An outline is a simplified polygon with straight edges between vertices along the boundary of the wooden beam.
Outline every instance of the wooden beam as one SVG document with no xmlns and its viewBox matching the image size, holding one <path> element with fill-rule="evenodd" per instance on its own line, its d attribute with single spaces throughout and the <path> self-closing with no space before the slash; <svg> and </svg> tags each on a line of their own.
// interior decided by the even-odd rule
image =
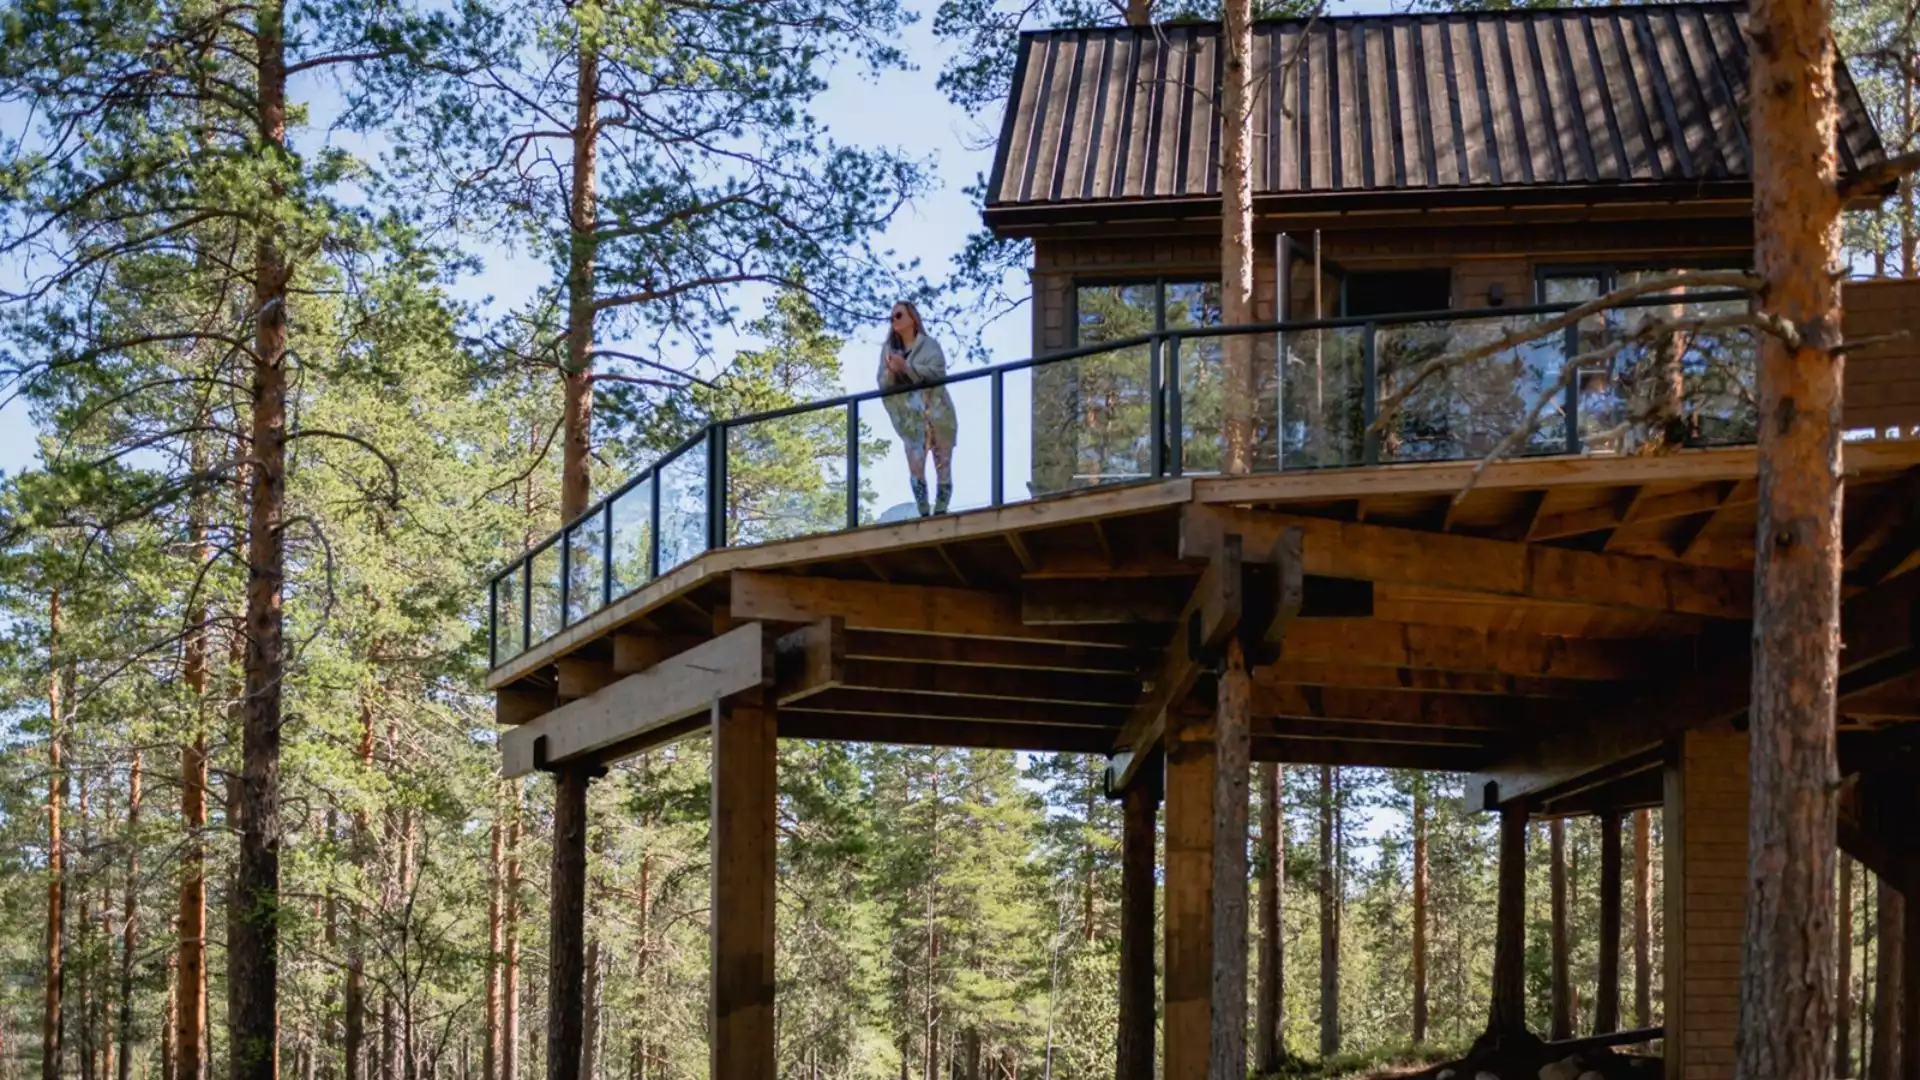
<svg viewBox="0 0 1920 1080">
<path fill-rule="evenodd" d="M 1672 680 L 1646 691 L 1621 707 L 1583 721 L 1536 743 L 1470 781 L 1470 793 L 1494 783 L 1499 803 L 1549 793 L 1593 771 L 1646 752 L 1685 731 L 1736 720 L 1748 710 L 1751 682 L 1751 651 L 1744 640 L 1730 642 L 1694 676 Z M 1907 575 L 1844 602 L 1841 613 L 1842 645 L 1840 670 L 1842 695 L 1863 693 L 1912 673 L 1920 664 L 1920 575 Z"/>
<path fill-rule="evenodd" d="M 1203 651 L 1217 648 L 1237 629 L 1243 608 L 1240 540 L 1237 536 L 1223 538 L 1192 593 L 1168 643 L 1158 671 L 1150 681 L 1150 687 L 1123 729 L 1118 745 L 1134 753 L 1115 786 L 1123 791 L 1166 731 L 1168 712 L 1180 708 L 1202 673 L 1200 658 L 1193 654 L 1195 647 Z"/>
<path fill-rule="evenodd" d="M 1085 625 L 1147 623 L 1164 624 L 1178 619 L 1193 588 L 1192 578 L 1140 579 L 1117 589 L 1112 581 L 1049 578 L 1023 580 L 1021 595 L 1021 619 L 1029 625 Z"/>
<path fill-rule="evenodd" d="M 1113 734 L 1117 733 L 1129 712 L 1123 708 L 977 697 L 915 694 L 841 687 L 799 699 L 793 709 L 803 709 L 811 713 L 858 716 L 910 717 L 991 722 L 1007 722 L 1096 729 L 1104 733 L 1110 749 Z"/>
<path fill-rule="evenodd" d="M 1304 569 L 1306 573 L 1371 580 L 1379 584 L 1454 589 L 1491 595 L 1647 612 L 1685 614 L 1728 619 L 1750 618 L 1752 602 L 1752 574 L 1654 559 L 1592 553 L 1555 547 L 1245 510 L 1215 510 L 1191 513 L 1183 521 L 1183 554 L 1204 553 L 1228 531 L 1239 533 L 1250 550 L 1265 550 L 1287 528 L 1300 528 L 1304 536 Z"/>
<path fill-rule="evenodd" d="M 1262 671 L 1255 676 L 1254 709 L 1257 715 L 1417 726 L 1440 729 L 1516 732 L 1537 732 L 1576 722 L 1594 714 L 1591 709 L 1568 702 L 1438 693 L 1385 691 L 1339 687 L 1313 687 L 1271 682 L 1272 674 Z"/>
<path fill-rule="evenodd" d="M 1633 499 L 1634 491 L 1612 492 L 1606 501 L 1596 505 L 1536 515 L 1522 538 L 1529 543 L 1563 538 L 1617 527 L 1623 522 Z"/>
<path fill-rule="evenodd" d="M 1620 982 L 1619 973 L 1622 900 L 1622 814 L 1617 808 L 1600 813 L 1601 839 L 1600 907 L 1594 1034 L 1603 1035 L 1617 1030 L 1619 1022 Z"/>
<path fill-rule="evenodd" d="M 797 709 L 781 709 L 780 730 L 781 737 L 903 745 L 957 747 L 1053 753 L 1098 753 L 1110 747 L 1113 729 L 1105 729 L 1008 722 L 935 720 L 917 716 L 851 715 L 815 712 L 805 702 Z"/>
<path fill-rule="evenodd" d="M 851 689 L 878 690 L 904 694 L 973 697 L 1055 703 L 1127 706 L 1138 700 L 1142 688 L 1138 676 L 1099 673 L 980 668 L 848 658 L 839 685 Z M 790 691 L 785 684 L 781 689 L 783 697 Z"/>
<path fill-rule="evenodd" d="M 876 583 L 742 571 L 730 575 L 732 612 L 736 618 L 806 624 L 831 616 L 841 617 L 848 629 L 892 631 L 966 637 L 1127 644 L 1127 634 L 1110 628 L 1056 628 L 1027 626 L 1021 619 L 1018 598 L 1007 594 L 947 587 Z"/>
<path fill-rule="evenodd" d="M 1499 753 L 1495 750 L 1469 747 L 1416 745 L 1379 742 L 1341 742 L 1318 738 L 1257 738 L 1253 739 L 1252 756 L 1255 761 L 1273 761 L 1299 765 L 1325 765 L 1455 772 L 1468 772 L 1482 767 Z"/>
<path fill-rule="evenodd" d="M 1139 676 L 1146 651 L 1040 641 L 1010 641 L 1001 639 L 936 637 L 931 635 L 874 631 L 851 631 L 847 639 L 847 655 L 854 658 L 933 663 L 972 667 L 993 667 L 1072 672 L 1101 672 Z"/>
<path fill-rule="evenodd" d="M 937 544 L 932 546 L 936 553 L 944 563 L 961 587 L 970 587 L 972 583 L 967 575 L 961 568 L 945 544 Z"/>
<path fill-rule="evenodd" d="M 1166 736 L 1166 811 L 1163 964 L 1164 1080 L 1207 1080 L 1211 1030 L 1212 935 L 1214 860 L 1213 794 L 1215 758 L 1211 717 L 1175 712 Z"/>
<path fill-rule="evenodd" d="M 621 676 L 635 674 L 652 667 L 709 639 L 703 635 L 675 634 L 647 634 L 618 633 L 612 636 L 612 667 L 615 674 Z"/>
<path fill-rule="evenodd" d="M 1909 558 L 1920 545 L 1920 469 L 1914 469 L 1889 486 L 1889 490 L 1876 507 L 1865 532 L 1866 536 L 1882 536 L 1880 545 L 1865 552 L 1850 552 L 1846 560 L 1848 583 L 1863 586 L 1872 586 L 1887 578 Z"/>
<path fill-rule="evenodd" d="M 1387 743 L 1399 745 L 1451 746 L 1487 749 L 1505 741 L 1501 733 L 1484 729 L 1432 725 L 1285 715 L 1271 716 L 1263 714 L 1256 707 L 1252 730 L 1254 738 L 1273 739 L 1316 739 L 1360 743 Z"/>
<path fill-rule="evenodd" d="M 1156 1018 L 1155 924 L 1157 818 L 1160 802 L 1161 777 L 1154 771 L 1165 767 L 1153 762 L 1122 796 L 1123 833 L 1122 837 L 1120 937 L 1116 1080 L 1154 1080 Z"/>
<path fill-rule="evenodd" d="M 1285 655 L 1279 662 L 1261 670 L 1258 682 L 1273 686 L 1287 685 L 1364 688 L 1392 691 L 1428 692 L 1591 701 L 1612 691 L 1591 681 L 1530 677 L 1484 672 L 1466 672 L 1348 663 L 1297 660 Z"/>
<path fill-rule="evenodd" d="M 1627 681 L 1651 678 L 1674 670 L 1673 651 L 1630 640 L 1572 638 L 1368 619 L 1299 620 L 1287 638 L 1286 660 L 1580 680 Z"/>
<path fill-rule="evenodd" d="M 636 741 L 657 734 L 664 737 L 675 722 L 702 713 L 716 701 L 745 690 L 771 684 L 775 673 L 772 642 L 761 626 L 750 623 L 637 674 L 625 678 L 588 697 L 561 706 L 533 722 L 506 732 L 501 738 L 504 776 L 523 776 L 543 764 L 551 765 L 582 759 L 595 759 L 618 746 L 633 753 Z"/>
<path fill-rule="evenodd" d="M 837 617 L 829 617 L 780 638 L 776 644 L 776 702 L 781 707 L 845 685 L 848 643 L 844 622 Z"/>
<path fill-rule="evenodd" d="M 550 712 L 560 704 L 553 687 L 515 686 L 505 686 L 496 691 L 495 720 L 500 725 L 517 726 L 529 723 Z"/>
<path fill-rule="evenodd" d="M 565 702 L 586 697 L 610 685 L 620 677 L 609 662 L 575 655 L 556 660 L 556 684 L 559 698 Z"/>
<path fill-rule="evenodd" d="M 763 690 L 756 689 L 711 706 L 712 753 L 711 870 L 711 941 L 710 1076 L 715 1080 L 777 1080 L 775 1050 L 775 876 L 778 716 Z"/>
<path fill-rule="evenodd" d="M 1004 533 L 1006 542 L 1025 572 L 1033 572 L 1036 567 L 1036 562 L 1023 536 L 1017 531 Z"/>
</svg>

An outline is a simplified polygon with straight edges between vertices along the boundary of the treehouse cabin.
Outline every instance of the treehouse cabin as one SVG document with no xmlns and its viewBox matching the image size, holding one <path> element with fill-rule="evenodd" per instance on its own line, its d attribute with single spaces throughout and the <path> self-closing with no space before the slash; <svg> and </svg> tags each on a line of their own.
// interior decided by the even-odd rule
<svg viewBox="0 0 1920 1080">
<path fill-rule="evenodd" d="M 713 739 L 713 1077 L 773 1077 L 775 744 L 788 736 L 1108 754 L 1108 789 L 1126 802 L 1119 1076 L 1176 1080 L 1206 1077 L 1209 1039 L 1246 1001 L 1215 990 L 1213 947 L 1216 773 L 1254 760 L 1463 770 L 1503 822 L 1501 915 L 1489 1032 L 1520 1035 L 1525 825 L 1530 817 L 1596 813 L 1608 824 L 1601 955 L 1618 955 L 1620 813 L 1659 805 L 1665 812 L 1664 1044 L 1669 1078 L 1732 1075 L 1745 867 L 1746 735 L 1757 489 L 1752 339 L 1738 273 L 1752 261 L 1747 66 L 1739 6 L 1707 5 L 1358 17 L 1258 24 L 1253 69 L 1256 326 L 1221 326 L 1218 279 L 1219 27 L 1203 23 L 1023 35 L 984 214 L 995 233 L 1032 240 L 1033 356 L 949 377 L 957 429 L 952 513 L 900 521 L 880 508 L 905 482 L 888 403 L 873 393 L 719 422 L 627 481 L 490 581 L 489 648 L 506 774 L 555 774 L 555 1015 L 578 997 L 586 782 L 609 762 L 697 732 Z M 1845 288 L 1847 353 L 1844 655 L 1840 715 L 1847 849 L 1904 889 L 1920 887 L 1915 735 L 1920 726 L 1920 337 L 1920 282 L 1850 281 Z M 1839 170 L 1856 178 L 1885 154 L 1843 69 Z M 1228 417 L 1244 409 L 1251 472 L 1226 473 Z M 1579 319 L 1568 311 L 1638 282 L 1674 278 L 1653 291 Z M 1231 340 L 1250 341 L 1251 384 L 1227 387 L 1224 359 Z M 1604 1029 L 1619 1021 L 1617 978 L 1588 992 Z M 1164 955 L 1154 964 L 1156 879 L 1164 890 Z M 1154 865 L 1163 805 L 1166 861 Z"/>
</svg>

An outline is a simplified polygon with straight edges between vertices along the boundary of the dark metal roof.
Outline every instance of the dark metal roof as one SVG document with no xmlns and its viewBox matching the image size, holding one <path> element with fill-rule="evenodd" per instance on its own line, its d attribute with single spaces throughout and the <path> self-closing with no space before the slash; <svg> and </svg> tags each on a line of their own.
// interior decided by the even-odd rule
<svg viewBox="0 0 1920 1080">
<path fill-rule="evenodd" d="M 1599 8 L 1341 17 L 1258 23 L 1254 38 L 1254 134 L 1253 187 L 1264 209 L 1388 201 L 1422 205 L 1565 196 L 1580 188 L 1592 198 L 1745 194 L 1749 169 L 1747 59 L 1743 4 L 1714 2 Z M 1024 34 L 988 191 L 987 220 L 1009 222 L 1064 204 L 1133 203 L 1137 213 L 1177 200 L 1214 202 L 1218 194 L 1219 125 L 1215 99 L 1223 62 L 1218 23 L 1044 31 Z M 1878 137 L 1842 64 L 1840 166 L 1844 175 L 1885 156 Z"/>
</svg>

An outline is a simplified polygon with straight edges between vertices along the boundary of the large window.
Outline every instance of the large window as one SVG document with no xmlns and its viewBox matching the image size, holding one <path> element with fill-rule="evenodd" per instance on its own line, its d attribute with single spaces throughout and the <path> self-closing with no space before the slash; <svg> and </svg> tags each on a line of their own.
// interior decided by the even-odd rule
<svg viewBox="0 0 1920 1080">
<path fill-rule="evenodd" d="M 1692 298 L 1725 289 L 1679 286 L 1660 294 L 1673 302 L 1619 309 L 1586 320 L 1567 332 L 1566 350 L 1571 357 L 1582 358 L 1567 401 L 1577 416 L 1577 449 L 1602 453 L 1630 453 L 1652 442 L 1710 444 L 1750 442 L 1756 437 L 1754 396 L 1755 350 L 1750 331 L 1681 329 L 1632 342 L 1606 356 L 1608 346 L 1657 322 L 1672 323 L 1740 312 L 1746 303 L 1739 300 L 1704 301 Z M 1543 270 L 1538 277 L 1539 299 L 1545 303 L 1584 302 L 1642 281 L 1684 276 L 1701 268 L 1601 266 Z"/>
</svg>

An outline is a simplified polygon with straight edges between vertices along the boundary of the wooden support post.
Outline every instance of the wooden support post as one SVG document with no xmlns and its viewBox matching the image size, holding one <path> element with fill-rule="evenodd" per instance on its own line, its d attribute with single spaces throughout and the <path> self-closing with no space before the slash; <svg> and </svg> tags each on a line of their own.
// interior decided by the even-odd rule
<svg viewBox="0 0 1920 1080">
<path fill-rule="evenodd" d="M 1622 816 L 1619 810 L 1607 810 L 1600 814 L 1601 836 L 1601 854 L 1598 977 L 1593 1035 L 1610 1034 L 1619 1029 L 1621 920 L 1622 908 Z"/>
<path fill-rule="evenodd" d="M 1157 815 L 1161 796 L 1161 771 L 1149 764 L 1123 794 L 1122 880 L 1116 1080 L 1153 1080 L 1155 1063 L 1155 1022 L 1156 1000 L 1155 964 L 1152 954 L 1156 936 L 1154 925 Z"/>
<path fill-rule="evenodd" d="M 1899 1056 L 1901 1080 L 1920 1080 L 1920 860 L 1908 859 L 1907 880 L 1904 901 L 1904 944 L 1902 962 Z"/>
<path fill-rule="evenodd" d="M 581 1080 L 584 1003 L 584 935 L 587 864 L 587 800 L 589 781 L 603 770 L 589 763 L 563 765 L 554 770 L 555 796 L 550 892 L 550 963 L 547 1050 L 547 1080 Z"/>
<path fill-rule="evenodd" d="M 1487 1034 L 1496 1037 L 1525 1032 L 1525 970 L 1524 966 L 1526 850 L 1528 815 L 1525 805 L 1507 804 L 1501 808 L 1495 950 L 1492 980 L 1492 997 Z"/>
<path fill-rule="evenodd" d="M 1250 679 L 1243 641 L 1237 636 L 1227 644 L 1224 666 L 1218 680 L 1213 795 L 1213 843 L 1211 1024 L 1213 1029 L 1208 1076 L 1213 1080 L 1240 1080 L 1246 1075 L 1248 902 L 1248 862 L 1247 858 L 1250 764 Z"/>
<path fill-rule="evenodd" d="M 1664 883 L 1665 887 L 1663 1010 L 1665 1076 L 1670 1080 L 1733 1080 L 1735 1069 L 1746 904 L 1750 903 L 1748 865 L 1749 740 L 1744 733 L 1693 731 L 1673 743 L 1665 769 Z"/>
<path fill-rule="evenodd" d="M 752 689 L 712 706 L 711 874 L 711 946 L 710 1077 L 714 1080 L 775 1080 L 774 997 L 776 713 L 766 689 Z"/>
<path fill-rule="evenodd" d="M 1550 855 L 1550 995 L 1549 1038 L 1558 1041 L 1573 1038 L 1573 1029 L 1569 959 L 1567 873 L 1565 842 L 1565 823 L 1563 818 L 1555 817 L 1549 823 Z"/>
<path fill-rule="evenodd" d="M 1164 1080 L 1206 1080 L 1211 1024 L 1213 841 L 1213 787 L 1216 750 L 1211 716 L 1176 711 L 1170 716 L 1166 740 L 1166 844 L 1164 963 Z"/>
</svg>

